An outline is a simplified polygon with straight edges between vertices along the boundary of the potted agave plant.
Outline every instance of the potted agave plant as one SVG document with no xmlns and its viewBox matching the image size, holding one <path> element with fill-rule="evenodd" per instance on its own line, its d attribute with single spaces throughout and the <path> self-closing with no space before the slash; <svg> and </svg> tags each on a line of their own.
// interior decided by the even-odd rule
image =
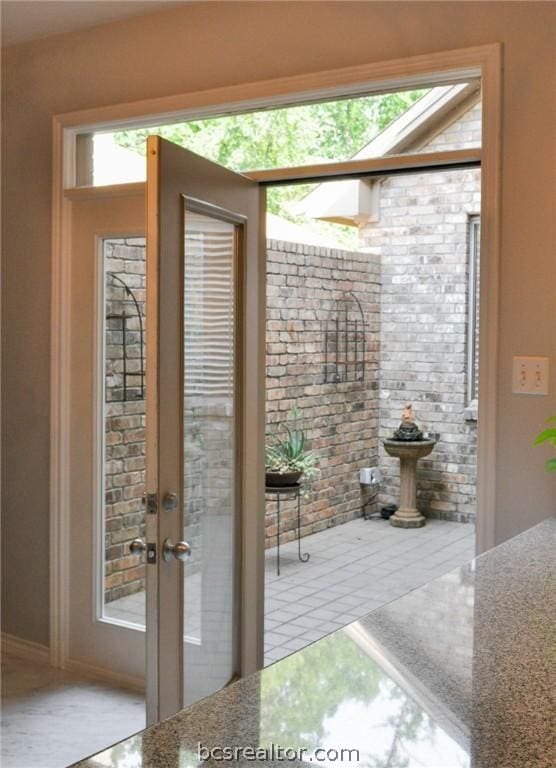
<svg viewBox="0 0 556 768">
<path fill-rule="evenodd" d="M 537 437 L 534 443 L 536 445 L 546 442 L 548 442 L 554 446 L 556 446 L 556 426 L 552 426 L 543 430 Z M 556 457 L 548 459 L 545 466 L 547 471 L 556 471 Z M 556 424 L 556 414 L 547 420 L 547 424 Z"/>
<path fill-rule="evenodd" d="M 309 480 L 318 473 L 317 459 L 313 451 L 308 450 L 306 432 L 300 425 L 300 413 L 299 409 L 293 409 L 288 418 L 288 422 L 281 425 L 277 431 L 268 435 L 265 451 L 265 482 L 268 487 L 290 487 L 299 484 L 302 479 Z"/>
</svg>

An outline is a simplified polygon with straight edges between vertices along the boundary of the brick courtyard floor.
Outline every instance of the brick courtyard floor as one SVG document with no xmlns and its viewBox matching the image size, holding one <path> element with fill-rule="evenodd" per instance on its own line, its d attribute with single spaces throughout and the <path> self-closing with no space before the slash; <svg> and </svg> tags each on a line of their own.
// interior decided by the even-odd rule
<svg viewBox="0 0 556 768">
<path fill-rule="evenodd" d="M 475 534 L 473 525 L 430 519 L 424 528 L 408 530 L 391 527 L 387 521 L 359 519 L 301 539 L 302 552 L 311 554 L 308 563 L 298 562 L 296 540 L 280 546 L 281 576 L 276 575 L 276 548 L 265 551 L 265 664 L 269 664 L 361 617 L 374 609 L 471 560 L 474 556 Z M 106 616 L 141 624 L 144 620 L 144 593 L 138 593 L 110 603 L 106 606 Z M 199 573 L 189 578 L 186 625 L 194 636 L 198 630 L 199 622 L 200 587 Z"/>
</svg>

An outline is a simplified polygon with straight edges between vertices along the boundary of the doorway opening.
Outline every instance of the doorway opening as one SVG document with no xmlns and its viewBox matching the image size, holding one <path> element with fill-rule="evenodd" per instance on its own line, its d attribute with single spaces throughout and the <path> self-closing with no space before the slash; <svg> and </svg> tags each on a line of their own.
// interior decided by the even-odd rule
<svg viewBox="0 0 556 768">
<path fill-rule="evenodd" d="M 389 588 L 378 595 L 361 582 L 356 590 L 335 585 L 338 575 L 328 563 L 317 584 L 303 584 L 308 572 L 298 566 L 307 558 L 297 538 L 318 534 L 325 547 L 325 531 L 348 521 L 373 518 L 399 500 L 399 462 L 385 453 L 381 442 L 393 433 L 408 402 L 412 403 L 425 430 L 440 437 L 434 453 L 420 465 L 418 505 L 433 520 L 464 524 L 454 528 L 454 548 L 430 546 L 432 558 L 452 565 L 473 555 L 474 538 L 470 529 L 475 516 L 477 400 L 478 396 L 478 311 L 480 204 L 480 170 L 469 169 L 268 188 L 267 226 L 267 422 L 270 433 L 285 424 L 296 409 L 318 457 L 320 475 L 298 495 L 279 497 L 268 488 L 266 508 L 267 585 L 266 592 L 267 662 L 346 623 L 409 588 L 414 579 L 397 562 L 398 588 L 389 577 Z M 403 94 L 406 103 L 354 157 L 370 157 L 395 151 L 431 153 L 481 146 L 481 108 L 479 84 L 471 82 Z M 115 549 L 106 548 L 107 617 L 129 622 L 144 612 L 144 564 L 133 563 L 126 551 L 133 537 L 142 534 L 136 508 L 120 522 L 104 520 L 107 527 L 115 526 Z M 110 152 L 127 157 L 139 148 L 148 129 L 80 137 L 94 144 L 91 184 L 104 182 Z M 349 532 L 339 528 L 334 538 L 347 574 L 365 571 L 368 548 L 356 549 L 363 536 L 341 546 L 340 537 Z M 299 581 L 278 578 L 280 544 L 283 558 L 295 550 Z M 186 142 L 194 140 L 183 126 L 154 129 Z M 298 607 L 286 611 L 281 594 L 300 587 Z M 137 402 L 130 407 L 129 429 L 141 429 Z M 411 564 L 430 577 L 437 573 L 417 559 Z M 394 546 L 400 533 L 392 531 L 384 546 Z M 218 120 L 199 121 L 210 134 Z M 361 482 L 360 470 L 369 470 L 372 483 Z M 441 535 L 447 527 L 431 523 L 428 529 Z M 140 164 L 129 164 L 127 172 L 143 174 Z M 254 163 L 240 155 L 231 164 Z M 388 576 L 387 565 L 371 576 Z M 219 148 L 208 143 L 205 151 L 218 154 Z M 131 367 L 121 373 L 123 390 Z M 321 589 L 328 579 L 335 587 L 330 591 Z M 117 365 L 126 367 L 124 349 Z M 121 405 L 106 406 L 120 415 Z M 140 459 L 129 464 L 141 472 Z M 335 592 L 345 594 L 346 600 L 335 600 Z M 139 358 L 129 363 L 136 374 Z M 462 409 L 462 424 L 453 414 Z M 456 381 L 457 397 L 449 402 Z M 132 350 L 140 359 L 145 349 Z M 312 556 L 311 573 L 318 565 Z"/>
<path fill-rule="evenodd" d="M 489 205 L 492 205 L 492 200 L 496 198 L 496 180 L 498 171 L 495 151 L 497 142 L 495 129 L 497 122 L 496 102 L 495 98 L 499 84 L 497 78 L 497 61 L 495 47 L 476 52 L 476 59 L 479 63 L 470 68 L 469 64 L 470 58 L 468 53 L 460 52 L 460 58 L 455 57 L 451 62 L 449 72 L 445 59 L 437 61 L 433 55 L 427 63 L 415 61 L 415 71 L 408 63 L 408 71 L 413 71 L 413 76 L 407 82 L 411 83 L 412 88 L 416 82 L 439 83 L 453 82 L 454 73 L 461 70 L 462 74 L 461 81 L 479 77 L 483 74 L 490 74 L 486 82 L 486 88 L 489 95 L 487 102 L 489 106 L 489 125 L 492 131 L 485 136 L 488 141 L 489 173 L 485 173 L 485 199 L 490 201 Z M 137 104 L 134 108 L 128 112 L 123 108 L 107 110 L 98 114 L 90 113 L 80 119 L 77 115 L 69 116 L 61 116 L 56 122 L 56 146 L 61 148 L 65 137 L 73 141 L 77 138 L 78 161 L 80 155 L 84 156 L 89 163 L 90 157 L 87 153 L 87 136 L 81 132 L 80 125 L 93 125 L 98 121 L 100 133 L 116 129 L 118 119 L 121 126 L 126 119 L 127 124 L 133 123 L 137 114 Z M 60 510 L 60 516 L 54 518 L 52 529 L 52 556 L 54 565 L 53 569 L 52 594 L 64 610 L 64 597 L 58 597 L 63 591 L 62 577 L 56 564 L 63 561 L 64 545 L 64 521 L 67 517 L 67 501 L 64 497 L 64 483 L 57 480 L 58 475 L 63 475 L 63 461 L 59 461 L 67 452 L 67 444 L 60 438 L 60 444 L 55 446 L 53 450 L 53 476 L 55 480 L 53 484 L 53 507 Z M 62 333 L 59 339 L 55 332 L 55 336 L 53 353 L 56 360 L 61 359 L 61 370 L 59 376 L 54 375 L 53 386 L 53 403 L 63 403 L 63 398 L 59 397 L 67 377 L 67 372 L 64 368 L 64 360 L 63 351 L 67 342 Z M 58 662 L 67 658 L 67 652 L 64 648 L 64 615 L 59 619 L 54 613 L 53 630 L 52 658 Z M 56 172 L 58 176 L 56 186 L 62 194 L 64 178 L 67 186 L 73 187 L 77 184 L 90 184 L 90 180 L 85 182 L 79 174 L 75 178 L 71 164 L 65 168 L 66 173 L 61 173 L 61 162 Z M 487 275 L 495 277 L 496 265 L 496 228 L 491 225 L 491 218 L 487 216 L 486 219 L 489 223 L 489 236 L 484 239 L 494 247 L 489 251 L 493 254 L 491 266 L 487 268 Z M 63 246 L 65 239 L 64 222 L 56 238 L 55 247 L 54 263 L 63 268 L 66 251 Z M 53 318 L 54 328 L 63 327 L 59 320 L 65 318 L 64 309 L 66 299 L 62 286 L 58 298 L 54 303 Z M 347 72 L 339 76 L 337 82 L 336 93 L 350 93 L 350 87 L 344 85 L 351 82 L 350 77 Z M 482 463 L 486 462 L 485 457 L 487 453 L 484 448 L 492 443 L 493 432 L 492 425 L 489 420 L 486 431 L 481 433 L 487 436 L 487 430 L 490 438 L 484 437 L 482 443 Z M 488 312 L 488 320 L 496 314 L 492 311 L 496 303 L 496 295 L 494 290 L 490 292 L 486 308 Z M 55 431 L 58 424 L 63 424 L 65 416 L 63 406 L 59 415 L 54 404 L 53 422 Z M 496 338 L 495 326 L 489 322 L 485 325 L 493 328 L 483 348 L 483 354 L 487 346 L 491 349 Z M 141 114 L 148 115 L 153 113 L 155 109 L 162 111 L 159 104 L 141 105 L 143 110 Z M 485 506 L 484 501 L 490 502 L 491 493 L 489 487 L 485 487 L 483 471 L 483 509 Z M 248 87 L 240 98 L 246 99 L 245 105 L 250 94 L 255 93 L 253 104 L 260 95 L 260 91 L 251 91 Z M 391 80 L 386 82 L 399 82 L 399 65 L 392 67 Z M 368 68 L 368 74 L 358 73 L 359 79 L 365 77 L 367 82 L 373 82 L 373 66 Z M 199 114 L 195 101 L 190 105 L 186 96 L 182 101 L 193 115 L 194 110 Z M 329 80 L 317 80 L 314 85 L 317 90 L 312 93 L 318 93 L 318 88 L 329 87 Z M 476 160 L 481 156 L 480 149 L 473 153 L 469 153 L 463 163 L 469 163 L 469 158 Z M 223 98 L 221 93 L 211 101 L 211 96 L 207 95 L 207 104 L 221 103 Z M 285 103 L 282 94 L 288 91 L 282 89 L 275 103 Z M 299 83 L 292 82 L 290 92 L 295 93 L 300 87 Z M 440 69 L 447 70 L 439 75 L 431 75 L 435 70 L 437 63 Z M 257 652 L 252 654 L 253 664 L 260 664 Z M 114 119 L 113 125 L 109 126 L 107 122 L 100 126 L 100 120 Z M 147 117 L 134 122 L 137 124 L 147 125 Z M 253 173 L 248 176 L 253 180 L 260 181 L 261 177 Z M 58 199 L 59 208 L 55 212 L 56 218 L 64 206 Z M 294 237 L 282 238 L 282 242 L 296 242 Z M 168 109 L 168 113 L 177 111 L 175 100 L 172 107 Z M 230 102 L 238 98 L 237 93 L 233 92 L 230 96 Z M 348 247 L 344 241 L 342 244 L 344 250 L 351 250 L 353 246 Z M 488 529 L 486 537 L 483 530 L 482 542 L 488 541 Z M 488 380 L 493 382 L 492 372 L 489 368 Z M 378 74 L 384 78 L 385 69 L 381 68 Z M 258 609 L 253 608 L 253 616 L 259 616 Z M 112 182 L 116 184 L 126 179 L 113 179 Z M 57 286 L 60 281 L 57 276 L 54 282 Z M 434 162 L 434 151 L 431 155 L 431 162 Z M 359 83 L 359 93 L 364 92 Z M 126 193 L 122 188 L 117 194 Z M 61 218 L 63 221 L 65 215 L 62 210 Z M 231 108 L 238 112 L 237 105 Z M 308 88 L 307 84 L 304 80 L 303 87 Z M 57 503 L 57 498 L 61 498 L 61 504 Z M 380 158 L 389 153 L 384 151 Z M 206 110 L 204 114 L 210 114 L 210 110 Z M 256 575 L 255 571 L 251 571 L 252 575 Z M 62 559 L 58 558 L 61 551 Z M 329 93 L 335 93 L 333 88 Z M 452 157 L 449 162 L 454 162 Z M 263 184 L 268 182 L 263 179 Z M 152 117 L 148 119 L 152 123 Z M 494 285 L 495 281 L 489 281 Z M 80 166 L 77 162 L 78 171 Z"/>
<path fill-rule="evenodd" d="M 301 432 L 318 474 L 311 469 L 301 491 L 267 488 L 265 511 L 265 664 L 270 664 L 474 557 L 475 549 L 477 442 L 481 170 L 473 168 L 383 176 L 378 179 L 326 182 L 312 188 L 294 208 L 295 222 L 269 216 L 267 227 L 266 417 L 268 445 Z M 427 524 L 411 530 L 393 526 L 387 516 L 400 505 L 400 461 L 387 453 L 383 444 L 398 429 L 407 405 L 411 405 L 419 428 L 435 442 L 432 452 L 417 463 L 417 509 Z M 476 97 L 425 137 L 426 147 L 458 148 L 480 139 L 481 106 Z"/>
</svg>

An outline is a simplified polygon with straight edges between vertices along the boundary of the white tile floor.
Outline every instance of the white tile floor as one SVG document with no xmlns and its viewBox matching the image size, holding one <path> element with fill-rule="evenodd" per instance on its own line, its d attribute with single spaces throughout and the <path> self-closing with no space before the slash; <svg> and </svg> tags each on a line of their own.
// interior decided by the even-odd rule
<svg viewBox="0 0 556 768">
<path fill-rule="evenodd" d="M 378 607 L 472 559 L 474 555 L 475 538 L 473 525 L 430 519 L 424 528 L 408 530 L 391 527 L 387 521 L 359 519 L 301 539 L 302 552 L 311 554 L 308 563 L 299 562 L 297 555 L 297 541 L 282 545 L 280 549 L 281 576 L 276 575 L 276 548 L 266 550 L 265 581 L 265 663 L 269 664 L 353 621 Z M 110 616 L 138 622 L 144 615 L 144 593 L 139 593 L 108 604 L 107 611 Z M 185 626 L 198 626 L 200 601 L 199 573 L 188 579 L 189 600 Z"/>
<path fill-rule="evenodd" d="M 474 557 L 475 538 L 473 525 L 430 519 L 424 528 L 408 530 L 391 527 L 387 521 L 359 519 L 302 539 L 302 552 L 310 552 L 310 561 L 301 564 L 297 557 L 297 541 L 280 547 L 281 576 L 276 576 L 276 549 L 266 551 L 265 645 L 265 664 L 271 663 L 357 619 L 376 608 L 449 571 Z"/>
<path fill-rule="evenodd" d="M 47 663 L 17 657 L 2 652 L 2 701 L 0 765 L 4 768 L 62 768 L 136 732 L 145 727 L 145 707 L 143 695 L 67 672 L 51 668 Z"/>
</svg>

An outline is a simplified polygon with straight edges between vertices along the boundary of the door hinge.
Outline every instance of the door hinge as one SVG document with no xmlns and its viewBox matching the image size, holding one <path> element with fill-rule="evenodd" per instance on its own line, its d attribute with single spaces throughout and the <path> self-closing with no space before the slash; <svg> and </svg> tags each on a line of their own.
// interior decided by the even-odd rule
<svg viewBox="0 0 556 768">
<path fill-rule="evenodd" d="M 158 501 L 157 494 L 148 494 L 144 493 L 142 499 L 143 497 L 143 503 L 145 506 L 147 514 L 157 514 L 158 510 Z"/>
</svg>

